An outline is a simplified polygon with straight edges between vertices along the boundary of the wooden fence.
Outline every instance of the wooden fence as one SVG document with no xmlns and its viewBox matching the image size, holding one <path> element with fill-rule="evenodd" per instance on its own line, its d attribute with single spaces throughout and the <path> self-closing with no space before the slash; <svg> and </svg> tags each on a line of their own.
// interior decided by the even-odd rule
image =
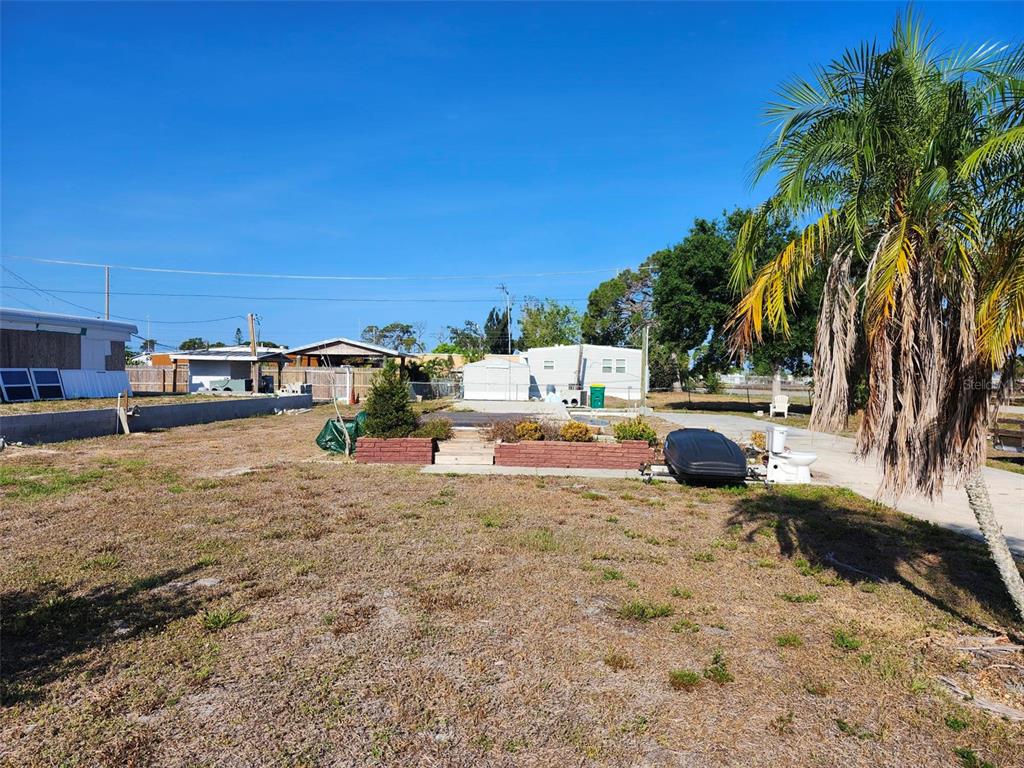
<svg viewBox="0 0 1024 768">
<path fill-rule="evenodd" d="M 189 393 L 189 370 L 187 366 L 127 366 L 126 370 L 133 392 L 138 393 L 146 392 L 153 393 Z"/>
</svg>

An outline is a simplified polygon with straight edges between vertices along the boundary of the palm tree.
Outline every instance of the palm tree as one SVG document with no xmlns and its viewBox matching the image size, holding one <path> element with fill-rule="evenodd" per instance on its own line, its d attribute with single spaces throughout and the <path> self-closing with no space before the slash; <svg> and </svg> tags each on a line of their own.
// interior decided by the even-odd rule
<svg viewBox="0 0 1024 768">
<path fill-rule="evenodd" d="M 887 50 L 867 43 L 817 70 L 813 81 L 798 79 L 783 87 L 766 115 L 777 124 L 777 133 L 758 158 L 754 180 L 773 172 L 779 174 L 774 193 L 744 224 L 731 265 L 731 284 L 742 295 L 731 323 L 735 350 L 749 350 L 765 328 L 787 332 L 787 317 L 812 272 L 822 270 L 825 281 L 814 355 L 814 428 L 833 431 L 847 422 L 854 346 L 862 343 L 867 367 L 868 398 L 856 442 L 861 456 L 878 449 L 884 469 L 883 490 L 896 496 L 911 488 L 933 497 L 941 493 L 947 473 L 966 486 L 969 502 L 1016 608 L 1024 619 L 1024 583 L 995 517 L 981 471 L 989 423 L 995 412 L 989 387 L 994 372 L 1002 369 L 1006 381 L 1024 337 L 1024 48 L 986 46 L 968 53 L 936 54 L 934 37 L 911 12 L 895 23 Z M 785 215 L 806 223 L 799 236 L 760 268 L 754 266 L 768 223 Z"/>
</svg>

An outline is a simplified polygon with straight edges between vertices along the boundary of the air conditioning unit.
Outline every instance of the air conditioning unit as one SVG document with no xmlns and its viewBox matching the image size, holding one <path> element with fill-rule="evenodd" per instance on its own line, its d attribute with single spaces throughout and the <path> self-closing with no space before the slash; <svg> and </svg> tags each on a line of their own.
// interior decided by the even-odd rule
<svg viewBox="0 0 1024 768">
<path fill-rule="evenodd" d="M 572 388 L 565 388 L 560 390 L 559 395 L 563 404 L 569 406 L 581 406 L 585 404 L 584 394 L 584 390 Z"/>
</svg>

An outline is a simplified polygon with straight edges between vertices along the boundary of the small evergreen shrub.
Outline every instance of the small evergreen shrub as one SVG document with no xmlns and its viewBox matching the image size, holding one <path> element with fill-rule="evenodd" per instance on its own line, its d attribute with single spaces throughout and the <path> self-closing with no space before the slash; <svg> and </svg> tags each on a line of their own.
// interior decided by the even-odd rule
<svg viewBox="0 0 1024 768">
<path fill-rule="evenodd" d="M 559 434 L 561 440 L 571 442 L 589 442 L 593 440 L 593 436 L 588 426 L 580 422 L 571 420 L 562 425 Z"/>
<path fill-rule="evenodd" d="M 723 387 L 720 375 L 716 372 L 709 372 L 704 378 L 704 389 L 707 394 L 717 394 L 722 391 Z"/>
<path fill-rule="evenodd" d="M 515 433 L 518 440 L 525 441 L 538 441 L 544 439 L 544 434 L 540 424 L 534 421 L 526 420 L 528 421 L 522 421 L 515 425 Z"/>
<path fill-rule="evenodd" d="M 410 405 L 406 379 L 399 367 L 392 362 L 388 362 L 374 377 L 364 408 L 366 415 L 365 428 L 368 436 L 383 438 L 397 438 L 410 436 L 418 427 L 418 419 Z"/>
<path fill-rule="evenodd" d="M 452 439 L 453 434 L 453 424 L 451 420 L 443 418 L 438 418 L 425 421 L 414 431 L 411 434 L 412 437 L 432 438 L 440 441 Z"/>
<path fill-rule="evenodd" d="M 637 416 L 636 418 L 615 424 L 613 428 L 613 433 L 616 440 L 620 442 L 628 440 L 642 440 L 647 442 L 651 446 L 655 446 L 658 441 L 658 436 L 654 429 L 641 417 Z"/>
</svg>

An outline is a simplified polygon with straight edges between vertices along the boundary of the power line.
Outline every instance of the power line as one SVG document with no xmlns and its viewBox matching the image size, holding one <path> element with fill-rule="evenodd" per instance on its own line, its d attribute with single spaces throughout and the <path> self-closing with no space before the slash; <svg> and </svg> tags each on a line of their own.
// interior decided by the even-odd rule
<svg viewBox="0 0 1024 768">
<path fill-rule="evenodd" d="M 354 303 L 473 303 L 495 304 L 494 298 L 399 298 L 389 297 L 379 298 L 345 297 L 276 296 L 255 296 L 206 293 L 152 292 L 111 291 L 111 296 L 129 296 L 159 298 L 210 298 L 252 301 L 308 301 Z M 100 292 L 93 290 L 47 288 L 41 289 L 54 293 L 89 295 L 99 295 Z M 553 299 L 562 303 L 579 303 L 589 301 L 585 298 Z M 6 286 L 11 290 L 35 290 L 16 286 Z"/>
<path fill-rule="evenodd" d="M 104 264 L 63 259 L 47 259 L 23 256 L 5 255 L 3 259 L 12 259 L 37 263 L 99 268 L 108 268 L 129 271 L 200 276 L 256 278 L 299 280 L 350 281 L 459 280 L 487 280 L 538 277 L 549 277 L 622 272 L 622 267 L 614 267 L 580 270 L 522 273 L 484 274 L 470 275 L 379 275 L 375 276 L 355 275 L 309 275 L 215 271 L 172 268 L 146 267 L 127 265 Z"/>
<path fill-rule="evenodd" d="M 49 290 L 35 285 L 3 265 L 3 270 L 25 284 L 26 288 L 20 288 L 16 286 L 4 286 L 9 290 L 30 290 L 42 296 L 46 296 L 92 314 L 97 315 L 103 314 L 96 310 L 59 297 Z M 110 316 L 116 319 L 139 323 L 144 322 L 171 325 L 206 324 L 241 318 L 243 316 L 235 315 L 215 319 L 203 320 L 170 321 L 133 318 L 114 315 Z M 95 293 L 83 291 L 80 293 Z"/>
</svg>

